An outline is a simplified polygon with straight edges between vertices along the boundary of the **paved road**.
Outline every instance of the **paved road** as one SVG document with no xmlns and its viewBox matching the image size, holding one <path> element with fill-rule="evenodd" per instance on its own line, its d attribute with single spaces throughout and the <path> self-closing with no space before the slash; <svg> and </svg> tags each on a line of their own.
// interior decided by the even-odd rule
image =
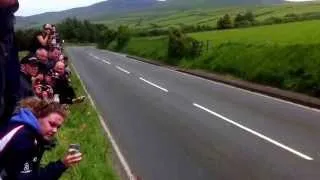
<svg viewBox="0 0 320 180">
<path fill-rule="evenodd" d="M 308 108 L 207 80 L 127 58 L 123 55 L 95 49 L 91 47 L 75 47 L 67 49 L 72 61 L 110 128 L 115 139 L 134 173 L 147 180 L 163 180 L 238 179 L 264 179 L 268 180 L 283 179 L 297 180 L 320 179 L 320 111 Z"/>
</svg>

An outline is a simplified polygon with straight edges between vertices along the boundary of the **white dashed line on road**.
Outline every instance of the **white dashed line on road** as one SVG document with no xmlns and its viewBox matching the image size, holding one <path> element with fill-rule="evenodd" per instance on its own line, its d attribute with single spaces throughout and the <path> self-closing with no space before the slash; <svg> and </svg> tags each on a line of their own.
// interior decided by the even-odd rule
<svg viewBox="0 0 320 180">
<path fill-rule="evenodd" d="M 140 77 L 139 79 L 153 86 L 162 90 L 163 91 L 168 92 L 168 90 L 156 84 L 146 80 L 144 78 Z"/>
<path fill-rule="evenodd" d="M 240 124 L 225 117 L 213 111 L 198 104 L 194 103 L 193 104 L 194 106 L 207 112 L 229 123 L 235 126 L 252 134 L 275 145 L 292 153 L 306 160 L 313 160 L 313 158 L 302 153 L 287 146 L 262 134 L 251 129 Z"/>
<path fill-rule="evenodd" d="M 101 59 L 103 62 L 110 65 L 111 63 L 109 61 L 102 59 Z"/>
<path fill-rule="evenodd" d="M 118 66 L 116 66 L 116 68 L 123 72 L 128 73 L 126 74 L 130 74 L 130 72 Z"/>
</svg>

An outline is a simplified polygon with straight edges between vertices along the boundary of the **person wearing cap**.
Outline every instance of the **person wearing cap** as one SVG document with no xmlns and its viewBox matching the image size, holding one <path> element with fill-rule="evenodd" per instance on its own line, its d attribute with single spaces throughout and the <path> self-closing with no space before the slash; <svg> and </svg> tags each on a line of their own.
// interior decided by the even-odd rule
<svg viewBox="0 0 320 180">
<path fill-rule="evenodd" d="M 32 77 L 36 77 L 38 74 L 38 61 L 36 57 L 28 56 L 26 56 L 21 60 L 20 79 L 19 100 L 35 95 L 33 91 L 32 82 Z"/>
<path fill-rule="evenodd" d="M 0 124 L 5 123 L 10 117 L 13 111 L 16 106 L 18 98 L 19 82 L 19 72 L 20 66 L 18 56 L 18 50 L 14 42 L 14 12 L 18 10 L 19 5 L 18 0 L 0 0 Z"/>
<path fill-rule="evenodd" d="M 49 40 L 51 33 L 52 26 L 49 24 L 44 24 L 42 28 L 44 29 L 40 32 L 37 32 L 33 38 L 30 50 L 31 53 L 35 53 L 39 48 L 43 48 L 47 50 L 48 50 L 49 46 Z"/>
</svg>

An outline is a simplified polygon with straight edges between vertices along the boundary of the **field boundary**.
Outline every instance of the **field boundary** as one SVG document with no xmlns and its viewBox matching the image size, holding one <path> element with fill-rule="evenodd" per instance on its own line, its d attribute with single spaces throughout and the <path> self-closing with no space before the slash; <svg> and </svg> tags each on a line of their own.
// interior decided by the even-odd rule
<svg viewBox="0 0 320 180">
<path fill-rule="evenodd" d="M 313 108 L 320 109 L 320 99 L 303 94 L 284 90 L 273 87 L 267 86 L 246 81 L 239 79 L 234 77 L 221 75 L 206 71 L 197 69 L 198 70 L 185 69 L 177 67 L 169 66 L 163 63 L 148 59 L 143 58 L 137 56 L 127 55 L 127 57 L 133 59 L 152 64 L 159 66 L 165 66 L 176 71 L 185 73 L 193 75 L 213 81 L 219 82 L 239 88 L 254 92 L 260 93 L 268 96 L 280 99 L 301 105 Z"/>
</svg>

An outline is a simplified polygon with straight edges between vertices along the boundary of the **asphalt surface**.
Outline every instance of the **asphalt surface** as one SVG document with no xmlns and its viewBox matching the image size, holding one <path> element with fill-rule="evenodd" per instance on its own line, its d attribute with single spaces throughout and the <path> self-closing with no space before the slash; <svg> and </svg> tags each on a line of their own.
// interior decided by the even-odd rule
<svg viewBox="0 0 320 180">
<path fill-rule="evenodd" d="M 146 180 L 164 180 L 241 179 L 264 179 L 268 180 L 283 179 L 297 180 L 320 179 L 320 111 L 308 108 L 254 93 L 182 73 L 173 71 L 169 69 L 129 59 L 120 54 L 95 49 L 91 47 L 74 47 L 66 49 L 75 67 L 105 120 L 134 174 Z"/>
</svg>

